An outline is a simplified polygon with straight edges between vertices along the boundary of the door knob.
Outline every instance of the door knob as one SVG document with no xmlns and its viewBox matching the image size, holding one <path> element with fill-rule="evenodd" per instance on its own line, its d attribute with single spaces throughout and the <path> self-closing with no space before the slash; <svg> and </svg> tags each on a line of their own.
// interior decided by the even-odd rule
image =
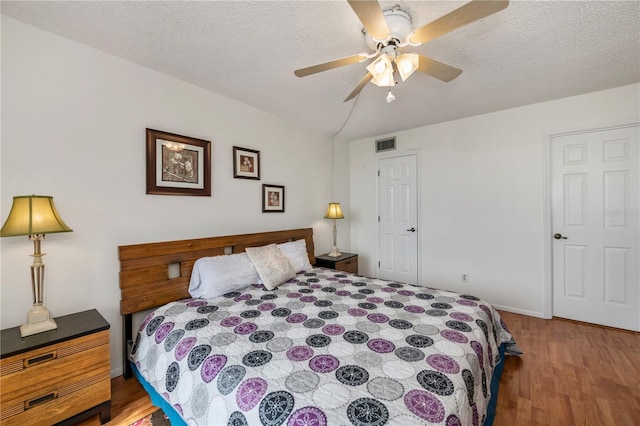
<svg viewBox="0 0 640 426">
<path fill-rule="evenodd" d="M 553 235 L 554 238 L 558 240 L 561 239 L 567 239 L 567 237 L 565 237 L 558 233 L 557 233 Z"/>
<path fill-rule="evenodd" d="M 409 229 L 406 230 L 409 232 L 414 232 L 417 230 L 413 227 Z"/>
</svg>

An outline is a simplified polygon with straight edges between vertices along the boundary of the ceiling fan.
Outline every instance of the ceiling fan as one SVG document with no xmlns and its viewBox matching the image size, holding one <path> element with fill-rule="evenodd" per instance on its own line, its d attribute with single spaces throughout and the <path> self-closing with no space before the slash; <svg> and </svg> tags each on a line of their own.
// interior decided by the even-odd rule
<svg viewBox="0 0 640 426">
<path fill-rule="evenodd" d="M 379 86 L 391 87 L 398 83 L 397 74 L 404 81 L 416 70 L 445 82 L 455 79 L 462 70 L 416 53 L 401 53 L 400 50 L 407 46 L 417 46 L 504 9 L 508 6 L 509 0 L 488 1 L 484 0 L 474 0 L 426 25 L 414 30 L 410 15 L 398 6 L 383 11 L 377 0 L 348 0 L 349 4 L 363 25 L 367 44 L 373 52 L 358 54 L 311 66 L 299 69 L 293 72 L 298 78 L 375 58 L 367 67 L 367 72 L 355 88 L 343 102 L 346 102 L 356 97 L 369 81 Z M 387 103 L 395 99 L 389 89 Z"/>
</svg>

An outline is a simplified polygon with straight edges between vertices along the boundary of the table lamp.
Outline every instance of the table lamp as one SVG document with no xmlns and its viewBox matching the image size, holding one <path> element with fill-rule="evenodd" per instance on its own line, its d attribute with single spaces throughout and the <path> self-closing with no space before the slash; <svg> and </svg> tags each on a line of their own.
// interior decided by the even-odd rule
<svg viewBox="0 0 640 426">
<path fill-rule="evenodd" d="M 323 218 L 332 219 L 333 231 L 333 246 L 332 251 L 327 256 L 333 257 L 337 257 L 341 256 L 336 244 L 337 234 L 336 219 L 342 219 L 344 218 L 343 214 L 341 210 L 340 203 L 329 203 L 327 210 Z"/>
<path fill-rule="evenodd" d="M 33 296 L 33 307 L 27 314 L 27 322 L 19 328 L 22 337 L 23 337 L 58 328 L 55 321 L 50 317 L 50 313 L 43 304 L 44 280 L 44 265 L 41 258 L 47 253 L 41 253 L 41 241 L 46 234 L 72 231 L 61 219 L 54 205 L 52 196 L 31 195 L 29 196 L 13 196 L 13 204 L 8 217 L 0 231 L 0 237 L 21 236 L 28 236 L 34 244 L 33 262 L 31 266 L 31 280 Z"/>
</svg>

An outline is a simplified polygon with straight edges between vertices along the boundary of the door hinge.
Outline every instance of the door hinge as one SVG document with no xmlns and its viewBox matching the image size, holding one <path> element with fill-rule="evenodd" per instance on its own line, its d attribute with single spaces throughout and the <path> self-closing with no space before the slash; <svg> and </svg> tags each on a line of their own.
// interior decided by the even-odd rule
<svg viewBox="0 0 640 426">
<path fill-rule="evenodd" d="M 379 269 L 380 268 L 380 264 L 381 265 L 379 260 L 378 265 Z"/>
<path fill-rule="evenodd" d="M 380 177 L 380 170 L 378 170 L 377 173 L 378 177 Z"/>
<path fill-rule="evenodd" d="M 380 222 L 380 215 L 378 215 L 378 222 Z"/>
</svg>

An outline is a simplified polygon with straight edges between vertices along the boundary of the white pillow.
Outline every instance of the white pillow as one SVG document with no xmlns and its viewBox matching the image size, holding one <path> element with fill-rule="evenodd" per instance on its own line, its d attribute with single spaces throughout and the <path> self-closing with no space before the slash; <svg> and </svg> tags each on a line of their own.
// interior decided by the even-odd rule
<svg viewBox="0 0 640 426">
<path fill-rule="evenodd" d="M 218 297 L 229 292 L 239 290 L 246 287 L 251 284 L 258 283 L 259 279 L 256 269 L 246 253 L 238 253 L 240 254 L 223 255 L 211 257 L 200 258 L 194 264 L 188 291 L 192 297 L 209 299 Z"/>
<path fill-rule="evenodd" d="M 306 271 L 312 268 L 312 265 L 310 264 L 306 246 L 306 241 L 303 239 L 276 245 L 281 251 L 283 255 L 287 258 L 295 271 L 296 272 Z"/>
<path fill-rule="evenodd" d="M 288 280 L 295 277 L 296 273 L 289 261 L 276 246 L 276 243 L 261 247 L 248 247 L 245 249 L 258 274 L 264 285 L 268 290 L 272 290 Z"/>
</svg>

